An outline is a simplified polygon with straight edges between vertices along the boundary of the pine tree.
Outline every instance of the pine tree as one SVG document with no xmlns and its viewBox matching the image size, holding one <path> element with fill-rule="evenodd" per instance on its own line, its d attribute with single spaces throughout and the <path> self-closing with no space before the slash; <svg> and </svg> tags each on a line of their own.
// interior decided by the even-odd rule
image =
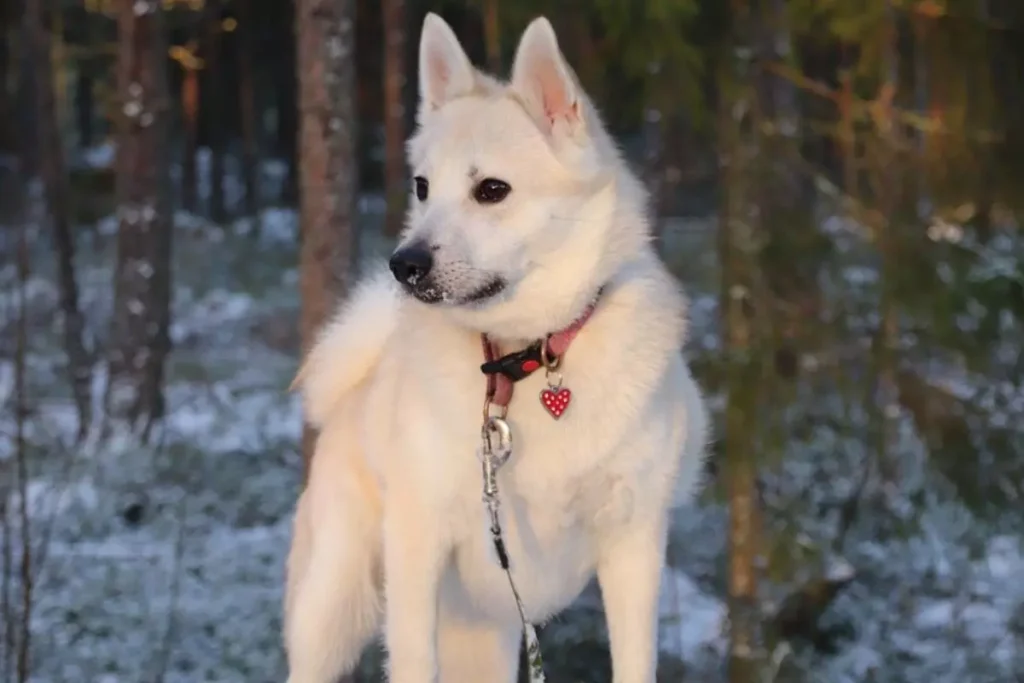
<svg viewBox="0 0 1024 683">
<path fill-rule="evenodd" d="M 756 486 L 758 466 L 758 419 L 761 337 L 757 318 L 760 298 L 755 295 L 757 239 L 762 228 L 756 208 L 756 167 L 759 121 L 752 78 L 753 11 L 748 0 L 731 0 L 730 32 L 721 52 L 718 83 L 718 130 L 721 204 L 719 228 L 719 257 L 721 265 L 720 305 L 726 362 L 726 388 L 728 395 L 725 411 L 724 480 L 729 504 L 728 569 L 729 625 L 728 679 L 730 683 L 753 683 L 760 680 L 763 657 L 763 644 L 758 591 L 758 569 L 761 538 L 759 499 Z"/>
<path fill-rule="evenodd" d="M 169 352 L 172 221 L 168 191 L 168 94 L 166 78 L 166 46 L 160 0 L 118 0 L 118 45 L 117 82 L 120 102 L 116 165 L 119 226 L 114 286 L 115 294 L 106 404 L 109 415 L 122 418 L 139 428 L 145 439 L 153 422 L 164 415 L 163 381 L 166 358 Z"/>
<path fill-rule="evenodd" d="M 79 420 L 79 439 L 83 436 L 91 421 L 91 359 L 84 342 L 84 319 L 79 304 L 79 293 L 75 270 L 75 243 L 71 225 L 68 172 L 60 133 L 55 99 L 50 34 L 44 23 L 43 0 L 28 0 L 25 9 L 26 34 L 31 38 L 35 69 L 35 86 L 37 123 L 40 132 L 38 154 L 46 204 L 56 252 L 64 346 L 71 389 Z"/>
<path fill-rule="evenodd" d="M 348 290 L 356 247 L 355 205 L 358 177 L 355 148 L 355 0 L 297 0 L 299 107 L 299 150 L 301 249 L 300 257 L 301 331 L 304 350 L 308 349 L 336 302 Z M 307 430 L 303 438 L 303 452 L 307 463 L 312 454 L 313 435 Z"/>
</svg>

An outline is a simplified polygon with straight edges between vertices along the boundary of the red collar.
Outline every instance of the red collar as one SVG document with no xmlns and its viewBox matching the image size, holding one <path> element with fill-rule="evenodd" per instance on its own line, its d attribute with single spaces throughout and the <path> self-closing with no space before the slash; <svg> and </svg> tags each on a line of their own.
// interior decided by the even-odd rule
<svg viewBox="0 0 1024 683">
<path fill-rule="evenodd" d="M 547 335 L 544 339 L 538 340 L 523 350 L 502 356 L 498 345 L 485 334 L 481 335 L 485 363 L 481 365 L 481 370 L 487 377 L 487 390 L 486 399 L 487 405 L 496 405 L 506 411 L 512 397 L 515 382 L 525 378 L 546 365 L 549 370 L 554 370 L 559 364 L 575 337 L 592 316 L 602 293 L 603 288 L 577 319 L 564 329 Z"/>
</svg>

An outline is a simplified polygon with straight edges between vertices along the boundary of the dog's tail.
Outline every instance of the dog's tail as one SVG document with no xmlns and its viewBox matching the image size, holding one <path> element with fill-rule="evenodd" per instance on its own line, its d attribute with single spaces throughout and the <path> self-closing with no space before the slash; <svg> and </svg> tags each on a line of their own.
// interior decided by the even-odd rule
<svg viewBox="0 0 1024 683">
<path fill-rule="evenodd" d="M 334 317 L 321 331 L 316 342 L 308 353 L 291 385 L 291 389 L 301 389 L 307 421 L 314 426 L 322 427 L 347 394 L 357 387 L 376 367 L 386 344 L 395 329 L 399 305 L 399 293 L 395 282 L 385 268 L 360 284 Z"/>
<path fill-rule="evenodd" d="M 373 374 L 396 327 L 400 296 L 386 270 L 362 282 L 332 320 L 326 325 L 304 361 L 291 387 L 301 389 L 307 422 L 320 429 L 305 491 L 301 493 L 296 510 L 286 578 L 284 633 L 290 671 L 288 683 L 330 683 L 356 666 L 361 651 L 377 630 L 381 619 L 381 543 L 382 505 L 377 482 L 363 454 L 359 438 L 359 392 Z"/>
<path fill-rule="evenodd" d="M 292 548 L 289 554 L 285 595 L 285 646 L 288 651 L 289 683 L 331 683 L 352 670 L 358 662 L 359 655 L 378 631 L 383 615 L 381 526 L 383 522 L 383 507 L 377 481 L 358 449 L 355 424 L 358 407 L 351 401 L 346 401 L 318 437 L 307 486 L 299 499 L 293 529 Z"/>
<path fill-rule="evenodd" d="M 352 670 L 358 662 L 362 651 L 377 631 L 382 618 L 381 532 L 383 507 L 377 482 L 359 448 L 357 423 L 359 406 L 353 401 L 343 401 L 319 435 L 307 486 L 300 497 L 294 520 L 292 544 L 288 559 L 285 598 L 284 635 L 289 667 L 289 683 L 331 683 Z"/>
</svg>

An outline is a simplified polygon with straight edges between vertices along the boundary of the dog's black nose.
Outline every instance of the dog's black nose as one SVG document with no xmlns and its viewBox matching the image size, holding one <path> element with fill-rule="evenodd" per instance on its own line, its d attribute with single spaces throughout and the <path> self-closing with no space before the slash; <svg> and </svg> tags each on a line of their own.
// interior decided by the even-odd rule
<svg viewBox="0 0 1024 683">
<path fill-rule="evenodd" d="M 393 253 L 389 261 L 389 267 L 394 276 L 400 283 L 408 285 L 415 285 L 428 275 L 433 265 L 433 256 L 427 245 L 415 243 L 408 246 L 400 248 Z"/>
</svg>

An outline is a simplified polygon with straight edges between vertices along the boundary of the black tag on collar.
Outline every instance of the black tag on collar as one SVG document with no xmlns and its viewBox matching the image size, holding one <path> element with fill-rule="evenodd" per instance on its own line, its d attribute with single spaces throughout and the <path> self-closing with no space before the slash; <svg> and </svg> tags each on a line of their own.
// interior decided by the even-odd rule
<svg viewBox="0 0 1024 683">
<path fill-rule="evenodd" d="M 541 345 L 542 341 L 538 340 L 526 348 L 514 353 L 508 354 L 492 361 L 486 362 L 481 365 L 481 370 L 485 375 L 502 374 L 514 383 L 523 379 L 542 367 Z"/>
</svg>

